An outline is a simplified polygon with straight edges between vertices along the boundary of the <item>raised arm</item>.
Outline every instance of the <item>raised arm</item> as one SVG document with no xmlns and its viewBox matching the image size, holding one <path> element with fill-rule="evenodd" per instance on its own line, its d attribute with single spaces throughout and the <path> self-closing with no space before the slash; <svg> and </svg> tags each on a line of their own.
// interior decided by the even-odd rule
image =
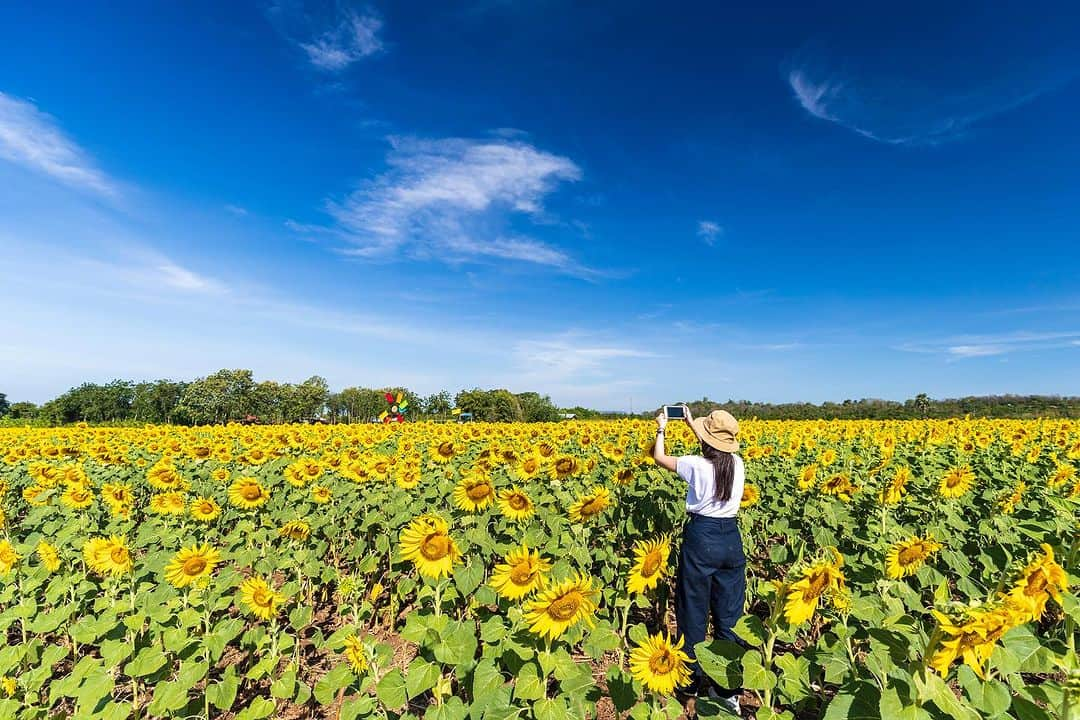
<svg viewBox="0 0 1080 720">
<path fill-rule="evenodd" d="M 655 443 L 653 449 L 653 458 L 657 465 L 671 471 L 675 472 L 677 468 L 677 459 L 666 454 L 664 446 L 665 436 L 665 432 L 667 421 L 666 415 L 662 412 L 655 418 L 658 426 Z"/>
<path fill-rule="evenodd" d="M 688 405 L 683 404 L 684 412 L 684 420 L 691 431 L 700 443 L 701 442 L 701 438 L 696 427 L 693 423 L 693 418 L 692 413 Z"/>
</svg>

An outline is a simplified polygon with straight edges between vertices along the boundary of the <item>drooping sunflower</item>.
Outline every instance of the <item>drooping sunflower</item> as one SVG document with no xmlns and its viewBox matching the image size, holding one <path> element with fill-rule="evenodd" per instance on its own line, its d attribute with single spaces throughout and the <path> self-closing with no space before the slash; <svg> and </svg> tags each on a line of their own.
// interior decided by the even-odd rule
<svg viewBox="0 0 1080 720">
<path fill-rule="evenodd" d="M 253 575 L 242 582 L 239 589 L 242 602 L 249 612 L 264 620 L 268 620 L 276 614 L 278 606 L 286 600 L 285 596 L 275 591 L 265 579 Z"/>
<path fill-rule="evenodd" d="M 797 486 L 799 491 L 807 492 L 816 485 L 817 478 L 818 464 L 812 464 L 801 470 Z"/>
<path fill-rule="evenodd" d="M 172 491 L 155 494 L 151 499 L 149 505 L 149 511 L 156 514 L 167 515 L 179 515 L 184 513 L 186 508 L 186 499 L 183 493 L 178 491 Z"/>
<path fill-rule="evenodd" d="M 676 688 L 690 683 L 689 656 L 682 650 L 684 639 L 680 637 L 677 642 L 663 632 L 649 637 L 631 652 L 629 662 L 631 675 L 650 691 L 666 695 L 672 694 Z"/>
<path fill-rule="evenodd" d="M 484 509 L 495 500 L 496 494 L 490 478 L 486 472 L 474 470 L 459 481 L 453 492 L 453 502 L 459 508 L 471 512 L 476 512 Z"/>
<path fill-rule="evenodd" d="M 857 491 L 857 487 L 852 483 L 848 475 L 841 473 L 837 473 L 823 481 L 819 489 L 822 494 L 833 495 L 845 502 L 850 502 L 853 494 Z"/>
<path fill-rule="evenodd" d="M 1010 494 L 1006 495 L 999 501 L 998 506 L 1002 513 L 1008 515 L 1013 513 L 1018 505 L 1022 500 L 1027 487 L 1026 483 L 1019 481 Z"/>
<path fill-rule="evenodd" d="M 460 559 L 461 555 L 454 540 L 449 536 L 447 522 L 441 518 L 433 515 L 424 515 L 415 519 L 400 534 L 400 546 L 402 557 L 413 562 L 420 573 L 426 577 L 437 579 L 451 574 L 454 563 Z"/>
<path fill-rule="evenodd" d="M 1047 601 L 1051 596 L 1060 603 L 1060 592 L 1068 589 L 1068 580 L 1064 570 L 1055 560 L 1052 547 L 1045 543 L 1041 545 L 1042 553 L 1034 557 L 1023 570 L 1015 584 L 1007 595 L 1026 615 L 1032 621 L 1037 621 L 1043 615 Z"/>
<path fill-rule="evenodd" d="M 756 486 L 746 482 L 744 485 L 742 497 L 740 501 L 740 507 L 744 508 L 749 507 L 757 503 L 760 498 L 760 492 Z"/>
<path fill-rule="evenodd" d="M 213 497 L 200 497 L 194 499 L 191 503 L 189 510 L 192 517 L 197 520 L 203 522 L 210 522 L 217 518 L 221 513 L 221 507 Z"/>
<path fill-rule="evenodd" d="M 311 496 L 314 503 L 321 504 L 325 504 L 331 501 L 332 495 L 332 491 L 327 486 L 315 485 L 311 489 Z"/>
<path fill-rule="evenodd" d="M 101 575 L 112 575 L 117 576 L 125 574 L 131 571 L 133 567 L 132 559 L 124 538 L 115 535 L 108 538 L 91 538 L 84 545 L 83 552 L 86 563 L 93 571 Z"/>
<path fill-rule="evenodd" d="M 498 496 L 498 502 L 501 513 L 512 521 L 523 521 L 528 519 L 535 513 L 535 506 L 527 493 L 515 486 L 501 491 Z"/>
<path fill-rule="evenodd" d="M 36 546 L 35 551 L 41 564 L 50 572 L 54 572 L 58 570 L 61 564 L 58 551 L 56 547 L 42 539 Z"/>
<path fill-rule="evenodd" d="M 631 467 L 622 467 L 615 470 L 612 476 L 612 480 L 615 484 L 625 486 L 629 485 L 632 483 L 634 476 L 634 469 Z"/>
<path fill-rule="evenodd" d="M 632 593 L 643 593 L 656 587 L 659 582 L 668 572 L 668 558 L 670 554 L 670 535 L 663 535 L 657 539 L 649 541 L 636 541 L 634 548 L 635 561 L 628 574 L 627 585 L 628 591 Z"/>
<path fill-rule="evenodd" d="M 14 547 L 8 540 L 2 539 L 0 542 L 0 576 L 6 575 L 12 571 L 18 563 L 20 558 Z"/>
<path fill-rule="evenodd" d="M 1064 464 L 1058 463 L 1054 471 L 1050 476 L 1047 481 L 1048 486 L 1055 489 L 1072 480 L 1076 477 L 1077 473 L 1076 467 L 1070 464 Z"/>
<path fill-rule="evenodd" d="M 965 609 L 962 620 L 955 620 L 936 610 L 931 611 L 938 621 L 938 630 L 935 634 L 939 639 L 927 664 L 943 676 L 947 674 L 952 663 L 958 658 L 972 669 L 978 677 L 985 678 L 984 665 L 992 653 L 996 642 L 1010 629 L 1024 622 L 1023 617 L 1018 615 L 1010 603 L 998 603 Z"/>
<path fill-rule="evenodd" d="M 367 652 L 362 641 L 355 635 L 350 635 L 344 639 L 344 653 L 346 658 L 350 665 L 357 674 L 362 673 L 368 667 Z"/>
<path fill-rule="evenodd" d="M 288 522 L 279 529 L 279 536 L 288 538 L 292 540 L 303 541 L 307 539 L 310 533 L 310 526 L 305 522 L 301 520 L 294 520 Z"/>
<path fill-rule="evenodd" d="M 578 574 L 541 591 L 537 597 L 526 604 L 525 620 L 533 634 L 554 640 L 578 623 L 583 621 L 592 627 L 592 617 L 597 607 L 596 600 L 600 592 L 592 588 L 592 579 Z"/>
<path fill-rule="evenodd" d="M 174 556 L 166 568 L 165 578 L 169 583 L 178 588 L 183 588 L 194 583 L 201 583 L 210 576 L 220 560 L 220 553 L 208 544 L 204 544 L 181 549 Z"/>
<path fill-rule="evenodd" d="M 940 495 L 945 498 L 958 498 L 964 495 L 971 487 L 975 478 L 973 471 L 968 466 L 963 466 L 951 469 L 945 474 L 940 483 L 939 490 Z"/>
<path fill-rule="evenodd" d="M 594 486 L 593 488 L 578 498 L 570 507 L 568 511 L 570 519 L 576 522 L 586 522 L 596 517 L 611 505 L 611 493 L 607 488 L 600 486 Z"/>
<path fill-rule="evenodd" d="M 552 461 L 548 467 L 549 474 L 552 480 L 560 481 L 575 476 L 579 471 L 581 464 L 577 458 L 571 455 L 564 455 Z"/>
<path fill-rule="evenodd" d="M 546 582 L 546 575 L 552 565 L 535 550 L 530 551 L 526 544 L 519 548 L 510 550 L 504 557 L 505 562 L 495 566 L 490 583 L 500 596 L 512 600 L 517 600 L 544 586 Z"/>
<path fill-rule="evenodd" d="M 879 498 L 882 504 L 891 505 L 899 503 L 903 498 L 907 490 L 907 485 L 911 478 L 911 469 L 905 465 L 897 468 L 895 473 L 890 481 L 882 490 Z"/>
<path fill-rule="evenodd" d="M 915 574 L 923 565 L 927 559 L 941 548 L 941 544 L 928 537 L 920 537 L 916 536 L 896 543 L 889 549 L 886 555 L 886 574 L 889 578 L 898 579 Z"/>
<path fill-rule="evenodd" d="M 264 487 L 257 479 L 250 477 L 241 477 L 231 484 L 228 491 L 228 498 L 230 503 L 243 509 L 254 509 L 266 503 L 270 496 L 269 490 Z"/>
<path fill-rule="evenodd" d="M 788 622 L 793 625 L 799 625 L 811 618 L 823 597 L 833 600 L 836 607 L 838 599 L 841 606 L 846 602 L 846 590 L 845 579 L 841 569 L 843 558 L 837 551 L 832 550 L 832 557 L 814 563 L 804 569 L 799 580 L 789 585 L 786 589 L 784 614 Z"/>
</svg>

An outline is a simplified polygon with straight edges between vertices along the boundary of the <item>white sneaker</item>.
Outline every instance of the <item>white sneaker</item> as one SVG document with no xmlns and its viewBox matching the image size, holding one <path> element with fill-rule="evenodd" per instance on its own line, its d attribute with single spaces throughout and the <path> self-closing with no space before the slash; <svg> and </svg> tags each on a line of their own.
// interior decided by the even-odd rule
<svg viewBox="0 0 1080 720">
<path fill-rule="evenodd" d="M 724 698 L 720 698 L 722 705 L 736 716 L 741 716 L 741 710 L 738 696 L 733 696 Z"/>
</svg>

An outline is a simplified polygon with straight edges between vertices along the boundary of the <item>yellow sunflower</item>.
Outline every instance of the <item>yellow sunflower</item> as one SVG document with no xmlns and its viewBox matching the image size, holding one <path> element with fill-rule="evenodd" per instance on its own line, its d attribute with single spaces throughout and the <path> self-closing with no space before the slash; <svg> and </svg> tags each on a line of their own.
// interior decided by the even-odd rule
<svg viewBox="0 0 1080 720">
<path fill-rule="evenodd" d="M 460 450 L 451 439 L 440 443 L 429 451 L 431 459 L 439 463 L 446 464 L 453 460 Z"/>
<path fill-rule="evenodd" d="M 577 474 L 581 466 L 580 462 L 573 456 L 567 454 L 556 459 L 549 465 L 548 469 L 551 479 L 559 481 L 572 477 Z"/>
<path fill-rule="evenodd" d="M 489 583 L 502 597 L 512 600 L 517 600 L 544 586 L 546 582 L 546 574 L 551 568 L 550 562 L 540 556 L 539 551 L 531 551 L 524 545 L 520 548 L 510 550 L 505 556 L 505 562 L 495 566 Z"/>
<path fill-rule="evenodd" d="M 113 535 L 108 538 L 91 538 L 85 544 L 83 550 L 84 559 L 91 570 L 101 575 L 111 575 L 118 576 L 130 572 L 134 566 L 125 540 L 121 537 Z"/>
<path fill-rule="evenodd" d="M 451 575 L 454 563 L 460 560 L 461 555 L 454 540 L 448 535 L 448 525 L 443 519 L 433 515 L 424 515 L 415 519 L 402 532 L 400 538 L 400 546 L 402 557 L 413 562 L 422 575 L 435 579 Z"/>
<path fill-rule="evenodd" d="M 629 485 L 632 483 L 634 476 L 634 471 L 632 467 L 624 467 L 614 470 L 612 480 L 615 484 L 625 486 Z"/>
<path fill-rule="evenodd" d="M 193 583 L 203 583 L 209 577 L 220 560 L 220 554 L 208 544 L 204 544 L 181 549 L 174 556 L 166 568 L 165 579 L 177 588 L 183 588 Z"/>
<path fill-rule="evenodd" d="M 0 541 L 0 576 L 9 574 L 19 562 L 20 558 L 12 544 L 8 540 L 4 539 Z"/>
<path fill-rule="evenodd" d="M 528 454 L 519 458 L 518 462 L 513 467 L 512 473 L 518 480 L 524 482 L 535 478 L 543 472 L 543 462 L 542 458 L 535 454 Z"/>
<path fill-rule="evenodd" d="M 911 468 L 904 466 L 898 468 L 890 481 L 882 490 L 879 498 L 882 503 L 888 505 L 898 504 L 903 498 L 906 492 L 906 487 L 911 477 Z"/>
<path fill-rule="evenodd" d="M 823 596 L 834 600 L 834 606 L 846 604 L 846 592 L 845 579 L 841 569 L 843 558 L 838 552 L 832 550 L 832 558 L 819 561 L 804 569 L 799 580 L 786 587 L 785 607 L 784 611 L 787 621 L 793 625 L 802 624 L 811 618 Z"/>
<path fill-rule="evenodd" d="M 594 486 L 593 488 L 581 496 L 570 506 L 568 513 L 571 520 L 578 522 L 583 522 L 593 519 L 611 505 L 611 494 L 607 488 L 600 486 Z"/>
<path fill-rule="evenodd" d="M 84 509 L 93 504 L 94 497 L 92 491 L 87 487 L 80 484 L 69 485 L 61 497 L 61 502 L 65 505 L 73 509 Z"/>
<path fill-rule="evenodd" d="M 314 485 L 311 489 L 311 496 L 314 503 L 321 504 L 325 504 L 331 501 L 332 493 L 328 487 L 319 485 Z"/>
<path fill-rule="evenodd" d="M 284 475 L 287 481 L 295 487 L 302 488 L 311 482 L 319 478 L 323 472 L 323 466 L 318 461 L 306 459 L 301 459 L 289 465 L 285 468 Z"/>
<path fill-rule="evenodd" d="M 817 479 L 817 474 L 818 468 L 817 464 L 812 464 L 801 470 L 798 482 L 798 490 L 803 491 L 808 491 L 815 486 Z"/>
<path fill-rule="evenodd" d="M 943 676 L 947 674 L 952 663 L 958 658 L 974 670 L 978 677 L 984 678 L 984 665 L 992 653 L 996 642 L 1010 629 L 1024 622 L 1023 618 L 1016 615 L 1014 609 L 1008 604 L 995 604 L 966 609 L 962 620 L 954 620 L 936 610 L 931 611 L 938 621 L 938 631 L 934 634 L 940 637 L 927 664 Z"/>
<path fill-rule="evenodd" d="M 822 494 L 833 495 L 845 502 L 850 502 L 852 496 L 857 490 L 857 488 L 846 474 L 838 473 L 825 480 L 821 485 L 819 490 Z"/>
<path fill-rule="evenodd" d="M 949 470 L 942 479 L 939 486 L 939 491 L 942 497 L 947 498 L 958 498 L 965 494 L 971 487 L 975 478 L 974 474 L 968 466 L 962 466 Z"/>
<path fill-rule="evenodd" d="M 230 471 L 224 467 L 219 467 L 211 472 L 211 477 L 216 481 L 220 483 L 226 482 L 230 476 Z"/>
<path fill-rule="evenodd" d="M 166 491 L 180 489 L 186 487 L 186 483 L 184 479 L 167 458 L 163 458 L 150 469 L 147 473 L 147 481 L 154 489 Z"/>
<path fill-rule="evenodd" d="M 483 472 L 474 471 L 461 479 L 453 491 L 453 500 L 456 507 L 471 512 L 476 512 L 485 508 L 495 500 L 495 491 L 488 476 Z"/>
<path fill-rule="evenodd" d="M 503 515 L 514 521 L 521 521 L 529 519 L 535 513 L 535 506 L 527 493 L 515 486 L 501 491 L 498 496 L 499 508 Z"/>
<path fill-rule="evenodd" d="M 203 522 L 210 522 L 218 517 L 221 513 L 221 507 L 213 497 L 200 497 L 194 499 L 191 503 L 189 511 L 192 517 L 197 520 Z"/>
<path fill-rule="evenodd" d="M 922 538 L 916 536 L 896 543 L 889 549 L 886 555 L 886 574 L 889 578 L 898 579 L 915 574 L 928 558 L 941 548 L 941 544 L 928 537 Z"/>
<path fill-rule="evenodd" d="M 592 627 L 592 617 L 596 609 L 596 600 L 600 592 L 593 589 L 591 579 L 581 575 L 576 575 L 568 579 L 542 590 L 537 597 L 526 604 L 525 620 L 529 626 L 529 630 L 538 636 L 556 639 L 582 620 Z"/>
<path fill-rule="evenodd" d="M 746 482 L 744 485 L 742 497 L 740 501 L 740 507 L 749 507 L 757 503 L 760 498 L 760 493 L 758 489 L 755 485 Z"/>
<path fill-rule="evenodd" d="M 254 509 L 266 503 L 270 496 L 269 492 L 257 479 L 249 477 L 241 477 L 231 484 L 228 491 L 228 498 L 230 503 L 243 509 Z"/>
<path fill-rule="evenodd" d="M 252 576 L 241 583 L 239 590 L 242 602 L 251 613 L 264 620 L 268 620 L 276 614 L 278 606 L 285 601 L 286 597 L 275 591 L 267 581 L 257 576 Z"/>
<path fill-rule="evenodd" d="M 174 491 L 155 494 L 151 499 L 149 506 L 149 511 L 156 514 L 167 515 L 177 515 L 185 513 L 186 499 L 182 492 Z"/>
<path fill-rule="evenodd" d="M 303 541 L 307 539 L 310 533 L 310 526 L 305 522 L 301 520 L 294 520 L 288 522 L 279 529 L 279 536 L 299 541 Z"/>
<path fill-rule="evenodd" d="M 1055 560 L 1052 547 L 1047 544 L 1041 544 L 1042 554 L 1034 557 L 1023 570 L 1008 596 L 1026 615 L 1029 620 L 1036 621 L 1043 615 L 1047 601 L 1051 597 L 1060 602 L 1060 592 L 1068 589 L 1068 580 L 1064 570 Z"/>
<path fill-rule="evenodd" d="M 631 675 L 650 691 L 666 695 L 672 694 L 676 687 L 684 686 L 690 683 L 689 656 L 682 650 L 684 639 L 680 638 L 674 643 L 671 637 L 662 632 L 645 639 L 642 644 L 634 648 L 630 655 L 629 662 Z"/>
<path fill-rule="evenodd" d="M 362 673 L 368 666 L 367 653 L 362 641 L 355 635 L 350 635 L 344 639 L 344 653 L 346 658 L 350 665 L 356 673 Z"/>
<path fill-rule="evenodd" d="M 670 554 L 670 536 L 664 535 L 654 541 L 636 541 L 634 548 L 635 561 L 628 574 L 627 586 L 629 593 L 643 593 L 656 587 L 659 582 L 668 572 L 668 558 Z"/>
<path fill-rule="evenodd" d="M 54 572 L 59 569 L 61 563 L 57 548 L 46 541 L 42 540 L 37 545 L 35 551 L 42 565 L 50 572 Z"/>
</svg>

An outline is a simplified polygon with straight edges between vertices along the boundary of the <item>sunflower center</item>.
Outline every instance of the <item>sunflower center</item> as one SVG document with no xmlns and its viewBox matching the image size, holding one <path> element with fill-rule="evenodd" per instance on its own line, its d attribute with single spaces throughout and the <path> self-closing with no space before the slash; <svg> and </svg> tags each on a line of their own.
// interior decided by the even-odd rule
<svg viewBox="0 0 1080 720">
<path fill-rule="evenodd" d="M 548 615 L 557 621 L 564 622 L 571 620 L 578 612 L 582 605 L 582 597 L 580 593 L 576 591 L 572 591 L 551 603 L 547 610 Z"/>
<path fill-rule="evenodd" d="M 824 591 L 828 585 L 829 575 L 826 570 L 817 570 L 810 576 L 810 580 L 806 594 L 807 599 L 814 599 L 819 597 Z"/>
<path fill-rule="evenodd" d="M 241 491 L 241 494 L 244 499 L 250 501 L 255 501 L 261 497 L 261 489 L 256 485 L 250 484 L 243 487 Z"/>
<path fill-rule="evenodd" d="M 564 458 L 556 463 L 556 471 L 560 474 L 568 474 L 574 469 L 574 461 L 568 458 Z"/>
<path fill-rule="evenodd" d="M 189 576 L 195 576 L 201 574 L 207 568 L 207 562 L 203 557 L 195 556 L 187 559 L 183 565 L 183 572 Z"/>
<path fill-rule="evenodd" d="M 581 515 L 586 516 L 592 516 L 601 512 L 604 508 L 604 504 L 600 497 L 595 496 L 584 502 L 581 508 Z"/>
<path fill-rule="evenodd" d="M 444 559 L 449 553 L 449 538 L 445 535 L 437 533 L 433 533 L 425 537 L 420 547 L 421 554 L 428 560 L 434 561 Z"/>
<path fill-rule="evenodd" d="M 661 563 L 660 553 L 658 550 L 654 550 L 645 557 L 643 562 L 640 574 L 644 577 L 651 577 L 656 574 L 660 567 Z"/>
<path fill-rule="evenodd" d="M 479 482 L 468 487 L 466 493 L 470 499 L 474 500 L 474 501 L 483 499 L 491 495 L 492 489 L 490 485 L 486 482 Z"/>
<path fill-rule="evenodd" d="M 526 509 L 528 506 L 528 499 L 521 494 L 515 493 L 509 496 L 507 500 L 508 505 L 513 509 L 519 511 Z"/>
<path fill-rule="evenodd" d="M 510 573 L 511 582 L 519 586 L 530 585 L 534 575 L 532 564 L 528 561 L 524 561 L 514 566 Z"/>
<path fill-rule="evenodd" d="M 271 607 L 273 598 L 271 594 L 266 590 L 262 588 L 256 588 L 252 595 L 252 603 L 257 606 L 262 607 Z"/>
<path fill-rule="evenodd" d="M 453 443 L 449 442 L 445 442 L 438 445 L 437 451 L 441 456 L 446 457 L 452 457 L 454 454 L 454 448 Z"/>
<path fill-rule="evenodd" d="M 629 481 L 632 477 L 633 472 L 630 468 L 625 468 L 618 471 L 616 478 L 618 481 L 623 482 Z"/>
<path fill-rule="evenodd" d="M 667 648 L 663 648 L 651 656 L 649 663 L 649 667 L 652 673 L 659 675 L 670 673 L 675 668 L 675 659 L 672 654 Z"/>
<path fill-rule="evenodd" d="M 110 557 L 113 562 L 118 565 L 123 565 L 127 563 L 129 558 L 128 551 L 122 547 L 115 547 L 110 550 Z"/>
<path fill-rule="evenodd" d="M 925 557 L 925 552 L 921 544 L 917 544 L 905 548 L 897 554 L 898 563 L 903 566 L 910 565 L 922 561 Z"/>
</svg>

